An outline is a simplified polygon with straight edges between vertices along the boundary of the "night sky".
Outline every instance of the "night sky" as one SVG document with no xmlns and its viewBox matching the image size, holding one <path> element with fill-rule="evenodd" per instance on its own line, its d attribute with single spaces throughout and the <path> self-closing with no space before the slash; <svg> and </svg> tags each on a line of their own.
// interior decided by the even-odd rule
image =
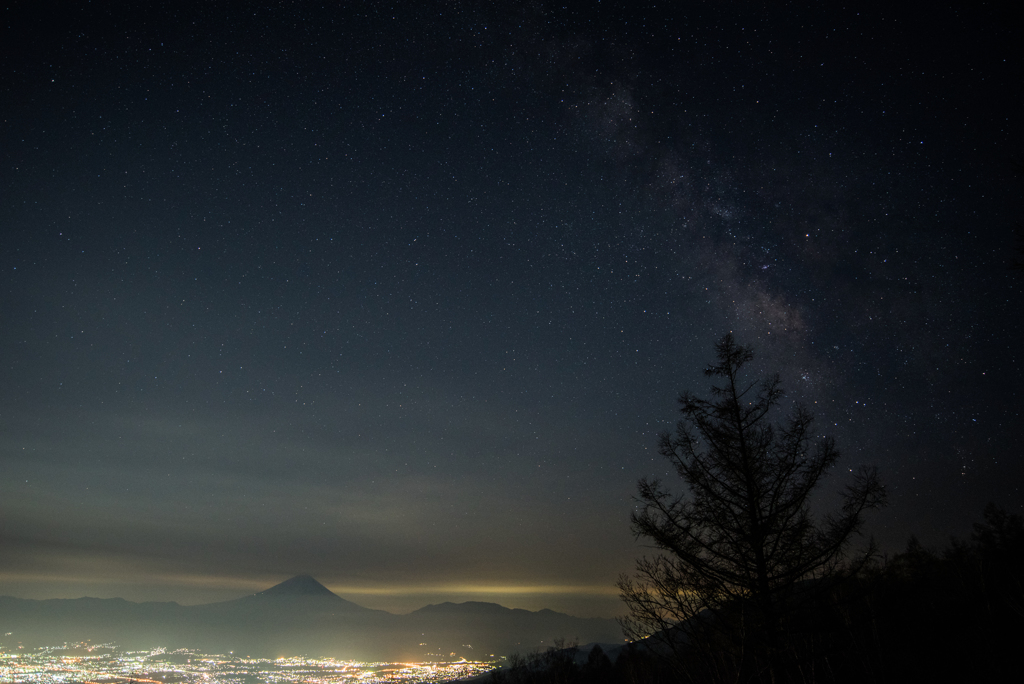
<svg viewBox="0 0 1024 684">
<path fill-rule="evenodd" d="M 1024 219 L 1024 179 L 1013 172 L 1024 151 L 1021 37 L 1013 18 L 981 3 L 798 8 L 756 3 L 441 3 L 165 3 L 18 3 L 3 10 L 0 139 L 0 593 L 30 598 L 94 596 L 196 603 L 234 598 L 305 572 L 359 604 L 403 613 L 431 602 L 477 600 L 605 617 L 623 613 L 613 581 L 647 550 L 628 530 L 638 478 L 655 475 L 677 486 L 656 449 L 658 434 L 674 426 L 683 389 L 706 395 L 714 342 L 729 332 L 758 352 L 752 372 L 779 372 L 788 393 L 780 418 L 801 400 L 845 455 L 816 503 L 825 511 L 856 465 L 877 464 L 889 491 L 890 507 L 870 515 L 868 530 L 892 554 L 913 534 L 935 548 L 968 534 L 988 500 L 1022 514 L 1024 272 L 1013 272 L 1014 224 Z"/>
</svg>

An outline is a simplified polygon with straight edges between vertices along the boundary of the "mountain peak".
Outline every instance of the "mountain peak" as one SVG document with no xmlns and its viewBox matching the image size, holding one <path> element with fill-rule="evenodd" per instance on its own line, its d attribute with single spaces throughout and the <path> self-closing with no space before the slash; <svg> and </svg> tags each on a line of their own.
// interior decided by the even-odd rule
<svg viewBox="0 0 1024 684">
<path fill-rule="evenodd" d="M 307 575 L 297 575 L 266 590 L 257 593 L 256 596 L 328 596 L 337 598 L 337 596 L 311 576 Z"/>
</svg>

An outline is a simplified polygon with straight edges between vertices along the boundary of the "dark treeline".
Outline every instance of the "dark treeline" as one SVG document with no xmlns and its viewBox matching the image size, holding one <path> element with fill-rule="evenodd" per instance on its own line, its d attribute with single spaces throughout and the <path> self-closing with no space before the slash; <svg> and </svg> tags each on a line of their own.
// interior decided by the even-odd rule
<svg viewBox="0 0 1024 684">
<path fill-rule="evenodd" d="M 743 634 L 744 609 L 726 605 L 714 613 L 695 618 L 699 626 L 687 625 L 685 645 L 656 635 L 607 654 L 599 647 L 587 653 L 577 653 L 576 647 L 552 649 L 545 653 L 513 657 L 509 666 L 493 674 L 493 684 L 658 684 L 665 682 L 813 682 L 1006 681 L 1019 672 L 1019 645 L 1024 642 L 1024 520 L 990 503 L 969 540 L 954 540 L 942 551 L 924 549 L 913 536 L 904 552 L 868 565 L 854 573 L 831 578 L 827 585 L 810 581 L 793 591 L 774 671 L 763 668 L 735 634 Z"/>
</svg>

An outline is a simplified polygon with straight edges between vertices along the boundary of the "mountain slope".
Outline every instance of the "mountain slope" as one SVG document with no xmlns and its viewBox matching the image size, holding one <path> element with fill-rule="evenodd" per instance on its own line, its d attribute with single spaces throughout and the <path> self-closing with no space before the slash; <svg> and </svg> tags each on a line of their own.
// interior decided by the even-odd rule
<svg viewBox="0 0 1024 684">
<path fill-rule="evenodd" d="M 342 598 L 332 592 L 312 577 L 307 575 L 298 575 L 263 591 L 236 599 L 195 607 L 202 610 L 250 610 L 276 612 L 287 611 L 300 611 L 310 613 L 346 611 L 361 612 L 382 612 L 367 608 Z"/>
<path fill-rule="evenodd" d="M 254 595 L 257 596 L 322 596 L 340 598 L 312 577 L 308 575 L 298 575 Z"/>
<path fill-rule="evenodd" d="M 204 652 L 273 657 L 292 655 L 326 656 L 360 660 L 420 661 L 459 657 L 471 659 L 547 648 L 556 638 L 616 643 L 622 640 L 621 630 L 614 620 L 577 618 L 547 610 L 535 612 L 479 602 L 449 603 L 428 606 L 404 616 L 366 608 L 337 596 L 310 576 L 297 576 L 261 592 L 230 601 L 196 606 L 182 606 L 176 603 L 135 603 L 121 599 L 67 599 L 40 601 L 0 596 L 0 636 L 0 643 L 7 647 L 20 643 L 26 647 L 58 644 L 69 641 L 115 642 L 126 648 L 194 648 Z"/>
</svg>

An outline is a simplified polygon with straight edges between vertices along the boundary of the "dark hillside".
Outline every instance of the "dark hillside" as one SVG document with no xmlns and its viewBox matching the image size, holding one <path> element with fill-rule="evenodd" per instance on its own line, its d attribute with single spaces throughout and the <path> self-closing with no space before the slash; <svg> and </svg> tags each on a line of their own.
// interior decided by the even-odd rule
<svg viewBox="0 0 1024 684">
<path fill-rule="evenodd" d="M 1024 520 L 990 504 L 969 541 L 954 540 L 942 551 L 927 550 L 912 538 L 904 552 L 831 584 L 804 583 L 790 596 L 795 608 L 782 626 L 785 640 L 776 647 L 782 682 L 865 683 L 1013 681 L 1019 676 L 1019 649 L 1024 640 Z M 767 675 L 751 667 L 750 656 L 726 637 L 734 631 L 718 627 L 741 624 L 745 618 L 740 605 L 727 605 L 686 627 L 688 645 L 668 649 L 661 633 L 622 648 L 570 655 L 557 650 L 515 658 L 514 665 L 495 674 L 495 684 L 659 684 L 663 682 L 769 682 Z"/>
</svg>

